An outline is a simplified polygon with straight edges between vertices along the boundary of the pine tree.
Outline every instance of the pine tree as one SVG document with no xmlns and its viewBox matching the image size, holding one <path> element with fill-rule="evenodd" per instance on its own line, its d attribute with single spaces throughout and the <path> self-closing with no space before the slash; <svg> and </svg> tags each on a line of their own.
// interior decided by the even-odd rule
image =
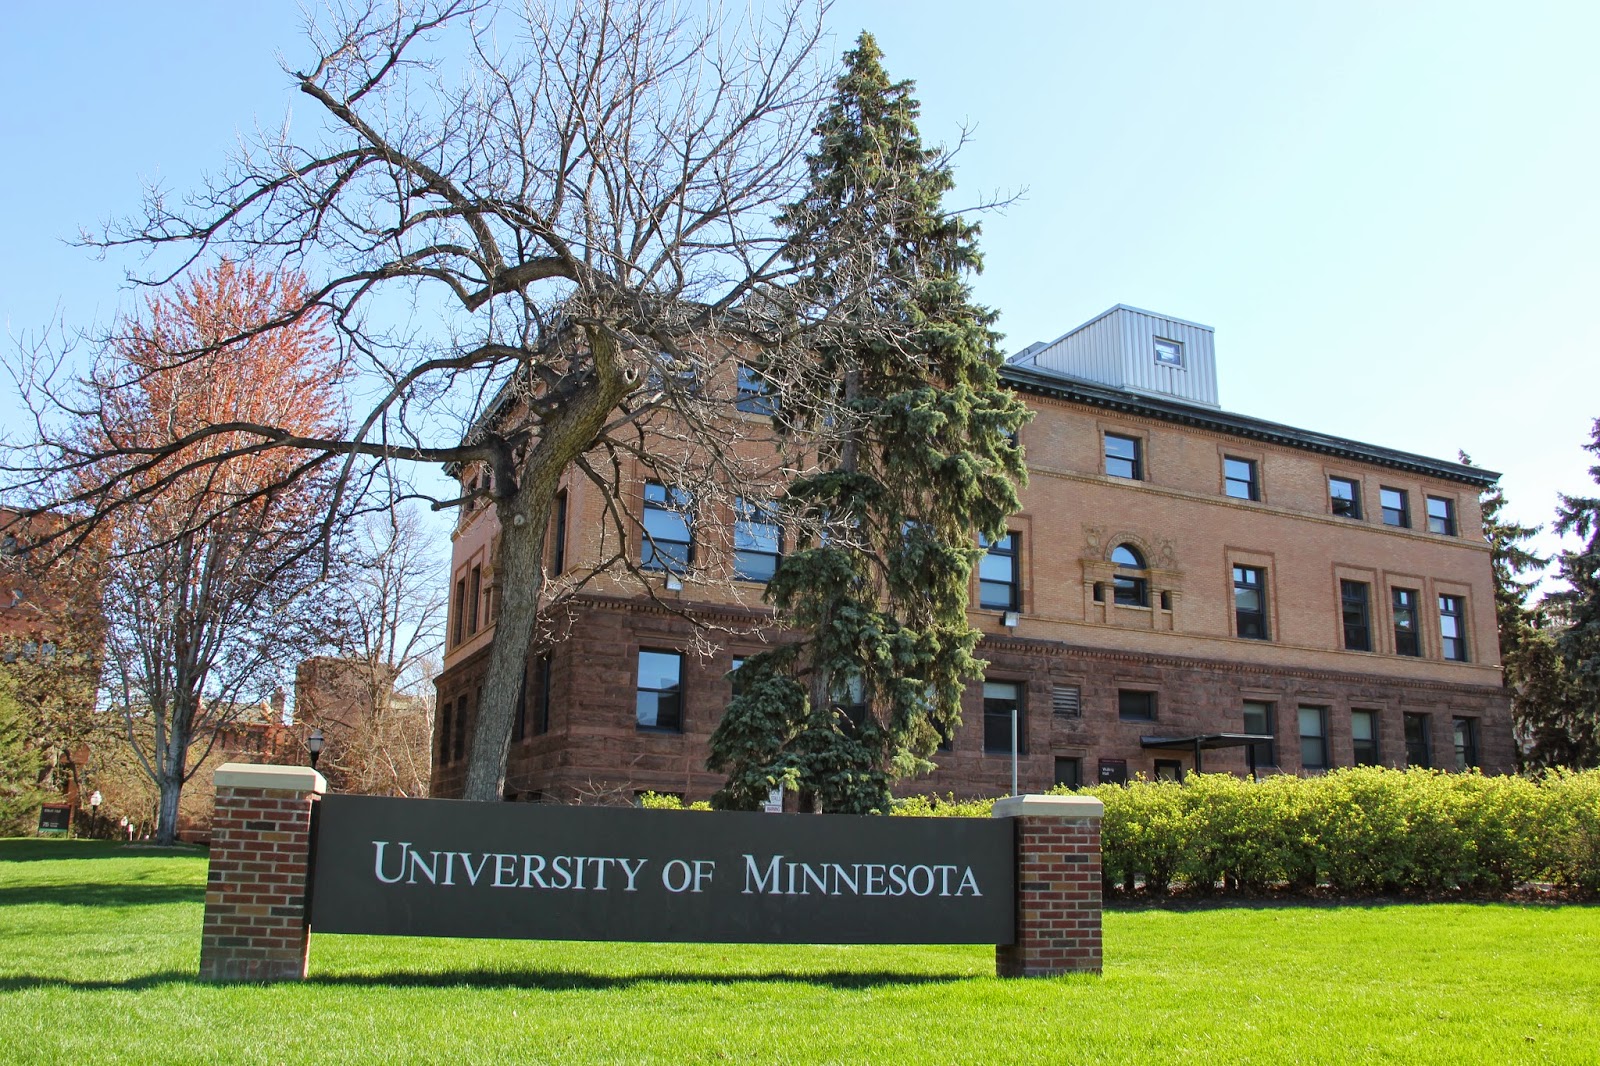
<svg viewBox="0 0 1600 1066">
<path fill-rule="evenodd" d="M 1585 542 L 1582 548 L 1557 554 L 1558 574 L 1568 587 L 1546 597 L 1558 613 L 1563 624 L 1555 643 L 1570 687 L 1571 708 L 1566 717 L 1568 751 L 1564 763 L 1573 766 L 1600 765 L 1600 497 L 1562 494 L 1554 529 L 1561 535 L 1576 535 Z M 1584 449 L 1600 457 L 1600 418 L 1592 426 L 1591 442 Z M 1600 462 L 1589 468 L 1590 477 L 1600 485 Z"/>
<path fill-rule="evenodd" d="M 975 535 L 1002 536 L 1025 474 L 1015 433 L 1028 418 L 1027 408 L 999 383 L 994 313 L 974 303 L 964 277 L 979 268 L 977 226 L 941 206 L 954 181 L 944 155 L 921 144 L 912 82 L 890 82 L 872 37 L 864 33 L 845 59 L 835 98 L 817 127 L 809 193 L 782 216 L 794 262 L 815 262 L 815 269 L 787 297 L 830 312 L 805 334 L 811 358 L 761 365 L 760 372 L 783 383 L 779 425 L 802 428 L 818 462 L 788 483 L 780 501 L 787 518 L 802 531 L 795 551 L 784 556 L 767 588 L 767 600 L 800 635 L 797 641 L 746 660 L 736 676 L 737 694 L 712 738 L 710 767 L 729 776 L 713 803 L 724 808 L 754 808 L 779 783 L 799 792 L 801 810 L 887 811 L 893 780 L 927 770 L 936 745 L 959 726 L 961 692 L 985 665 L 973 655 L 980 635 L 967 622 L 970 572 L 980 554 Z"/>
</svg>

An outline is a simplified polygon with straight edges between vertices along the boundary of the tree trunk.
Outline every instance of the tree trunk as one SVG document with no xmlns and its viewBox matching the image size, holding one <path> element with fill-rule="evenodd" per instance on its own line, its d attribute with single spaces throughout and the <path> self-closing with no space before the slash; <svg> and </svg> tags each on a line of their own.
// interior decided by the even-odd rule
<svg viewBox="0 0 1600 1066">
<path fill-rule="evenodd" d="M 181 792 L 181 777 L 176 779 L 169 773 L 163 775 L 159 785 L 160 794 L 156 843 L 162 846 L 172 846 L 176 841 L 177 825 Z"/>
</svg>

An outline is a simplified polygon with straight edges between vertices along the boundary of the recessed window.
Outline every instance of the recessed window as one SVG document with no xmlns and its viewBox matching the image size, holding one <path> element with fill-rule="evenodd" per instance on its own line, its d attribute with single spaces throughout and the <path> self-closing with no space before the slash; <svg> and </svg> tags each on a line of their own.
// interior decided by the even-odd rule
<svg viewBox="0 0 1600 1066">
<path fill-rule="evenodd" d="M 1455 753 L 1455 767 L 1458 772 L 1464 772 L 1479 765 L 1478 743 L 1478 721 L 1472 718 L 1456 717 L 1453 721 L 1453 729 Z"/>
<path fill-rule="evenodd" d="M 478 631 L 480 622 L 480 613 L 482 609 L 482 598 L 483 586 L 481 565 L 474 565 L 470 571 L 467 610 L 467 635 L 473 635 Z"/>
<path fill-rule="evenodd" d="M 1159 338 L 1154 338 L 1154 357 L 1157 364 L 1181 368 L 1184 364 L 1183 346 L 1181 342 Z"/>
<path fill-rule="evenodd" d="M 1106 475 L 1133 480 L 1142 480 L 1142 471 L 1141 440 L 1137 438 L 1107 433 L 1104 436 L 1104 468 Z"/>
<path fill-rule="evenodd" d="M 1429 532 L 1447 536 L 1457 536 L 1457 528 L 1454 501 L 1447 498 L 1428 496 L 1426 502 Z"/>
<path fill-rule="evenodd" d="M 1327 708 L 1302 706 L 1298 710 L 1299 734 L 1301 749 L 1301 761 L 1303 769 L 1326 769 L 1329 765 L 1327 746 Z"/>
<path fill-rule="evenodd" d="M 641 567 L 683 573 L 692 559 L 692 532 L 689 513 L 693 500 L 687 491 L 648 481 L 644 488 L 644 508 L 643 523 L 645 536 L 641 549 Z"/>
<path fill-rule="evenodd" d="M 450 762 L 453 711 L 455 706 L 453 701 L 447 699 L 443 701 L 439 709 L 437 730 L 438 740 L 437 764 L 441 766 L 446 765 Z"/>
<path fill-rule="evenodd" d="M 1358 481 L 1341 477 L 1330 477 L 1328 481 L 1331 512 L 1336 516 L 1357 519 L 1363 517 L 1360 498 L 1360 485 Z"/>
<path fill-rule="evenodd" d="M 1127 690 L 1118 690 L 1118 716 L 1120 720 L 1139 721 L 1153 721 L 1156 717 L 1156 693 L 1147 691 Z"/>
<path fill-rule="evenodd" d="M 1260 500 L 1257 465 L 1254 460 L 1224 457 L 1224 487 L 1226 495 L 1233 498 L 1249 500 Z"/>
<path fill-rule="evenodd" d="M 458 700 L 454 724 L 453 747 L 453 760 L 458 761 L 465 757 L 468 713 L 468 696 L 462 695 Z M 475 712 L 481 698 L 481 687 L 476 694 L 478 698 L 472 705 Z"/>
<path fill-rule="evenodd" d="M 1114 601 L 1117 605 L 1143 607 L 1149 606 L 1149 589 L 1145 561 L 1142 555 L 1132 546 L 1124 544 L 1116 547 L 1112 552 L 1111 560 L 1118 568 L 1113 577 Z"/>
<path fill-rule="evenodd" d="M 1354 765 L 1379 765 L 1378 711 L 1357 709 L 1351 711 L 1351 725 Z"/>
<path fill-rule="evenodd" d="M 1022 686 L 1017 682 L 985 681 L 983 687 L 984 705 L 984 751 L 991 754 L 1012 754 L 1012 724 L 1015 717 L 1017 734 L 1017 753 L 1022 755 L 1026 750 L 1022 702 Z"/>
<path fill-rule="evenodd" d="M 1369 586 L 1362 582 L 1344 580 L 1340 582 L 1343 637 L 1345 650 L 1372 651 L 1369 615 Z"/>
<path fill-rule="evenodd" d="M 557 493 L 553 510 L 552 521 L 553 525 L 551 530 L 553 543 L 552 560 L 552 573 L 559 574 L 564 572 L 566 567 L 566 536 L 568 495 L 564 489 Z"/>
<path fill-rule="evenodd" d="M 1416 589 L 1393 588 L 1392 596 L 1395 649 L 1397 655 L 1420 656 L 1421 650 L 1419 631 L 1419 594 Z"/>
<path fill-rule="evenodd" d="M 739 579 L 762 582 L 771 581 L 780 557 L 781 533 L 777 518 L 770 504 L 739 497 L 735 503 L 734 550 L 735 574 Z"/>
<path fill-rule="evenodd" d="M 1154 763 L 1154 776 L 1155 780 L 1181 783 L 1183 776 L 1182 760 L 1156 759 Z"/>
<path fill-rule="evenodd" d="M 1447 660 L 1466 662 L 1468 657 L 1464 631 L 1464 602 L 1462 597 L 1451 595 L 1440 595 L 1438 599 L 1439 607 L 1441 643 L 1442 655 Z"/>
<path fill-rule="evenodd" d="M 1054 782 L 1057 787 L 1075 789 L 1082 786 L 1082 759 L 1078 757 L 1056 757 L 1054 761 Z"/>
<path fill-rule="evenodd" d="M 1009 534 L 992 542 L 981 536 L 978 542 L 987 550 L 979 564 L 979 602 L 981 607 L 1006 611 L 1017 610 L 1020 606 L 1020 591 L 1018 557 L 1020 535 L 1016 533 Z"/>
<path fill-rule="evenodd" d="M 736 407 L 738 411 L 770 416 L 777 411 L 777 403 L 769 382 L 751 366 L 741 363 L 737 369 L 737 386 Z"/>
<path fill-rule="evenodd" d="M 1233 566 L 1233 576 L 1237 637 L 1264 640 L 1269 639 L 1265 593 L 1265 569 L 1246 566 Z"/>
<path fill-rule="evenodd" d="M 457 580 L 455 588 L 455 615 L 452 644 L 459 645 L 466 637 L 467 582 L 464 577 Z"/>
<path fill-rule="evenodd" d="M 1380 503 L 1382 511 L 1382 519 L 1385 525 L 1401 528 L 1409 528 L 1411 524 L 1409 510 L 1409 497 L 1407 491 L 1386 487 L 1380 487 Z"/>
<path fill-rule="evenodd" d="M 646 649 L 639 652 L 636 698 L 636 728 L 642 731 L 680 732 L 682 725 L 682 657 L 681 653 Z"/>
<path fill-rule="evenodd" d="M 1275 736 L 1275 708 L 1272 703 L 1260 701 L 1245 701 L 1243 705 L 1243 732 L 1256 735 Z M 1274 740 L 1254 743 L 1256 766 L 1273 766 L 1277 764 Z"/>
<path fill-rule="evenodd" d="M 1430 716 L 1426 714 L 1407 713 L 1402 716 L 1407 765 L 1411 767 L 1427 768 L 1431 766 L 1431 727 Z"/>
</svg>

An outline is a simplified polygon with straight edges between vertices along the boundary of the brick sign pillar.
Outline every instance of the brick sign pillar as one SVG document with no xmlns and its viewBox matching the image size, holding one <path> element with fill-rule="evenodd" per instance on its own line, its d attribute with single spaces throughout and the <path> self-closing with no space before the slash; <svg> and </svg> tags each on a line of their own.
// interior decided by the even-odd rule
<svg viewBox="0 0 1600 1066">
<path fill-rule="evenodd" d="M 305 979 L 309 945 L 307 899 L 309 880 L 311 814 L 317 797 L 327 790 L 324 777 L 307 767 L 228 763 L 215 772 L 216 793 L 199 970 L 202 980 L 276 981 Z"/>
<path fill-rule="evenodd" d="M 1003 798 L 994 804 L 993 817 L 1014 819 L 1017 828 L 1016 907 L 1017 926 L 1015 943 L 996 947 L 996 973 L 1003 977 L 1029 977 L 1102 971 L 1102 946 L 1101 801 L 1093 797 L 1030 795 Z"/>
</svg>

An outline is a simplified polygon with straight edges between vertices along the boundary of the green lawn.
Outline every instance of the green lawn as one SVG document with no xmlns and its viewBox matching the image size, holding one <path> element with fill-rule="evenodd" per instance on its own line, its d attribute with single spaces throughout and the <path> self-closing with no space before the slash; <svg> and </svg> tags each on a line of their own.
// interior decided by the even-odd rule
<svg viewBox="0 0 1600 1066">
<path fill-rule="evenodd" d="M 294 986 L 211 986 L 195 981 L 205 860 L 89 842 L 0 841 L 0 1062 L 132 1062 L 707 1062 L 1032 1063 L 1170 1061 L 1191 1057 L 1211 1062 L 1600 1062 L 1600 908 L 1499 905 L 1292 906 L 1112 911 L 1106 918 L 1105 976 L 999 982 L 988 948 L 751 947 L 455 941 L 319 936 L 312 941 L 312 980 Z"/>
</svg>

